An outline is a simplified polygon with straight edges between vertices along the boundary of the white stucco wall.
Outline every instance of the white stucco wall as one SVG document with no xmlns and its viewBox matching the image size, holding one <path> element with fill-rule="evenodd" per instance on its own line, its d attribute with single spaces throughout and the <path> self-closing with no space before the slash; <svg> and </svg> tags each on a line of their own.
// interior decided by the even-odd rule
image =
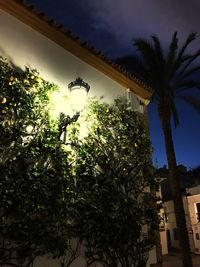
<svg viewBox="0 0 200 267">
<path fill-rule="evenodd" d="M 0 54 L 10 59 L 13 63 L 22 68 L 26 66 L 37 69 L 43 78 L 56 84 L 62 88 L 67 88 L 67 85 L 78 77 L 80 77 L 90 85 L 89 97 L 104 97 L 103 100 L 107 102 L 112 102 L 114 98 L 118 97 L 120 95 L 125 95 L 126 91 L 123 87 L 99 71 L 79 59 L 52 41 L 18 20 L 14 17 L 1 10 L 0 11 Z M 138 102 L 135 98 L 134 104 L 136 109 L 140 108 Z"/>
<path fill-rule="evenodd" d="M 196 203 L 199 203 L 200 201 L 200 194 L 195 195 L 189 196 L 188 197 L 188 206 L 190 213 L 191 222 L 193 225 L 198 224 L 197 216 Z"/>
<path fill-rule="evenodd" d="M 14 17 L 1 10 L 0 11 L 0 55 L 7 58 L 20 68 L 25 68 L 25 66 L 38 70 L 41 76 L 45 79 L 58 85 L 59 87 L 67 89 L 67 85 L 78 77 L 80 77 L 90 85 L 89 97 L 94 97 L 103 98 L 103 101 L 110 103 L 119 96 L 126 96 L 126 88 L 125 88 L 110 78 L 73 55 L 49 39 L 37 32 Z M 44 258 L 40 258 L 35 262 L 34 267 L 43 266 L 50 266 L 49 260 Z M 135 108 L 135 110 L 143 111 L 142 110 L 136 97 L 133 94 L 131 98 Z M 147 263 L 155 263 L 155 251 L 151 251 L 151 258 Z M 51 266 L 59 266 L 55 260 L 54 264 L 51 260 Z"/>
<path fill-rule="evenodd" d="M 171 242 L 171 246 L 175 248 L 179 248 L 179 240 L 175 239 L 174 234 L 174 229 L 177 228 L 176 224 L 176 220 L 174 210 L 174 205 L 172 200 L 164 203 L 163 205 L 166 211 L 168 218 L 168 220 L 166 224 L 166 230 L 167 228 L 170 232 Z M 188 201 L 186 197 L 183 197 L 184 208 L 186 217 L 186 221 L 187 225 L 189 239 L 191 251 L 194 252 L 194 241 L 192 232 L 192 228 L 190 216 L 188 208 Z"/>
<path fill-rule="evenodd" d="M 160 236 L 162 251 L 162 255 L 164 255 L 168 254 L 168 249 L 167 240 L 166 231 L 164 230 L 165 231 L 160 231 Z"/>
<path fill-rule="evenodd" d="M 168 201 L 164 203 L 163 206 L 165 208 L 167 215 L 168 221 L 167 219 L 166 225 L 166 229 L 169 230 L 170 234 L 171 242 L 171 246 L 174 247 L 179 247 L 179 241 L 174 239 L 174 230 L 176 227 L 176 220 L 175 216 L 174 209 L 173 201 Z"/>
<path fill-rule="evenodd" d="M 190 218 L 192 227 L 192 231 L 194 246 L 194 251 L 199 254 L 200 254 L 200 239 L 197 239 L 197 235 L 200 236 L 200 223 L 197 219 L 197 214 L 196 203 L 200 203 L 200 186 L 198 186 L 188 189 L 187 190 L 188 193 L 191 194 L 191 195 L 187 197 L 188 205 L 188 209 L 190 214 Z"/>
</svg>

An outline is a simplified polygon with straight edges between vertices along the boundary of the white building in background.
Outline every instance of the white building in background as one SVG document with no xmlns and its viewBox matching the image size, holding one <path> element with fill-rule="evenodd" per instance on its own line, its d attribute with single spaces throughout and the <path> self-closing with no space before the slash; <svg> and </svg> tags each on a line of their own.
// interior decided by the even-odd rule
<svg viewBox="0 0 200 267">
<path fill-rule="evenodd" d="M 191 252 L 198 254 L 200 254 L 200 185 L 194 183 L 192 187 L 185 188 L 183 195 L 183 200 L 185 213 L 188 232 L 189 240 L 190 242 Z M 175 248 L 179 249 L 179 239 L 177 231 L 176 221 L 173 202 L 171 199 L 169 192 L 168 193 L 167 193 L 169 197 L 163 201 L 163 213 L 162 218 L 163 216 L 167 237 L 167 245 L 168 249 Z M 192 180 L 193 177 L 189 173 L 188 180 Z M 188 172 L 183 177 L 185 176 L 187 179 Z M 165 186 L 166 188 L 166 183 Z"/>
<path fill-rule="evenodd" d="M 160 234 L 160 240 L 162 252 L 162 255 L 164 255 L 168 254 L 168 250 L 167 237 L 166 226 L 166 222 L 164 216 L 164 211 L 163 207 L 162 202 L 161 188 L 159 186 L 159 191 L 156 192 L 156 196 L 158 199 L 157 204 L 159 208 L 158 217 L 159 215 L 160 222 L 159 226 Z"/>
<path fill-rule="evenodd" d="M 193 241 L 192 243 L 193 247 L 192 247 L 194 252 L 198 254 L 200 254 L 200 185 L 194 187 L 186 189 L 187 195 L 187 200 L 186 198 L 189 215 L 190 226 L 189 233 L 192 238 L 193 236 Z"/>
<path fill-rule="evenodd" d="M 39 14 L 22 3 L 24 1 L 10 0 L 0 0 L 0 55 L 7 58 L 15 65 L 23 69 L 27 66 L 33 69 L 37 69 L 43 78 L 58 85 L 60 88 L 68 90 L 67 85 L 71 82 L 80 77 L 90 85 L 89 97 L 94 96 L 106 102 L 110 103 L 119 96 L 128 96 L 131 101 L 134 108 L 142 113 L 145 111 L 145 107 L 149 102 L 151 96 L 151 92 L 142 82 L 122 71 L 114 64 L 107 60 L 102 54 L 84 44 L 77 38 L 73 36 L 70 32 L 65 30 L 62 26 L 58 25 L 45 16 Z M 36 262 L 33 267 L 41 267 L 50 266 L 47 259 L 42 258 L 40 262 Z M 148 264 L 157 262 L 154 249 L 150 254 Z M 51 263 L 51 267 L 57 267 L 57 262 Z M 79 266 L 79 262 L 75 262 L 74 266 Z"/>
<path fill-rule="evenodd" d="M 167 237 L 167 244 L 169 252 L 173 247 L 173 249 L 175 248 L 179 249 L 179 241 L 176 223 L 175 213 L 174 210 L 174 205 L 172 200 L 170 200 L 163 203 L 165 220 L 165 224 Z M 195 252 L 194 247 L 194 243 L 192 227 L 190 218 L 190 214 L 189 210 L 188 201 L 186 196 L 183 196 L 183 198 L 185 213 L 187 226 L 189 238 L 191 250 L 191 252 Z"/>
</svg>

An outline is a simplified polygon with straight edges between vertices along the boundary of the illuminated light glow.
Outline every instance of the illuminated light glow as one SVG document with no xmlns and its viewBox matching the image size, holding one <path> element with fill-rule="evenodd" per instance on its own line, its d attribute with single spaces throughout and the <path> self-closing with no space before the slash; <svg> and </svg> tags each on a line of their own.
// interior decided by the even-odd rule
<svg viewBox="0 0 200 267">
<path fill-rule="evenodd" d="M 73 111 L 75 112 L 79 112 L 83 111 L 84 107 L 85 108 L 87 101 L 87 91 L 80 86 L 77 86 L 71 90 L 70 97 L 70 104 L 72 108 Z"/>
<path fill-rule="evenodd" d="M 84 110 L 85 107 L 87 102 L 87 95 L 90 89 L 90 86 L 79 77 L 77 79 L 69 84 L 68 87 L 70 91 L 70 103 L 73 111 L 79 113 Z"/>
<path fill-rule="evenodd" d="M 68 114 L 72 113 L 71 112 L 71 110 L 69 100 L 69 96 L 66 91 L 66 89 L 61 89 L 58 91 L 54 91 L 50 96 L 50 107 L 49 112 L 52 118 L 57 119 L 58 119 L 61 113 Z"/>
<path fill-rule="evenodd" d="M 87 96 L 89 89 L 90 88 L 88 84 L 84 82 L 81 78 L 77 78 L 74 82 L 72 82 L 68 85 L 69 91 L 68 93 L 65 87 L 63 90 L 63 88 L 58 91 L 54 91 L 50 96 L 50 107 L 49 112 L 52 117 L 56 119 L 58 119 L 61 113 L 63 113 L 66 115 L 72 116 L 76 113 L 79 113 L 83 111 L 87 103 Z"/>
</svg>

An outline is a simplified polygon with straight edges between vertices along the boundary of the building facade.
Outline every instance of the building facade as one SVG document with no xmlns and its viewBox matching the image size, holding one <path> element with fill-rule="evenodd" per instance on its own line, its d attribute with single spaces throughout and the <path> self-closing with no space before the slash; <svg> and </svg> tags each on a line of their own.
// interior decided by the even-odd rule
<svg viewBox="0 0 200 267">
<path fill-rule="evenodd" d="M 194 253 L 200 254 L 200 219 L 199 221 L 200 215 L 200 196 L 199 173 L 199 167 L 195 170 L 191 171 L 187 171 L 187 169 L 182 167 L 178 169 L 180 170 L 181 183 L 181 187 L 184 207 L 189 238 L 191 250 Z M 163 203 L 163 207 L 162 216 L 165 226 L 167 237 L 167 244 L 169 251 L 173 248 L 179 249 L 179 239 L 177 231 L 176 221 L 174 209 L 174 206 L 171 195 L 169 182 L 168 178 L 164 179 L 161 184 Z M 166 177 L 168 176 L 168 172 L 166 172 Z"/>
<path fill-rule="evenodd" d="M 84 44 L 61 26 L 51 21 L 48 17 L 39 14 L 34 10 L 23 4 L 22 1 L 12 0 L 0 0 L 0 55 L 6 58 L 19 68 L 29 67 L 37 70 L 44 79 L 54 83 L 64 90 L 67 89 L 67 85 L 79 77 L 90 85 L 89 97 L 96 97 L 110 104 L 114 99 L 120 96 L 124 96 L 128 98 L 135 110 L 143 113 L 147 104 L 148 104 L 151 96 L 151 91 L 142 82 L 131 76 L 127 73 L 119 69 L 119 67 L 109 61 L 100 53 L 86 44 Z M 51 265 L 48 258 L 40 258 L 35 262 L 33 267 L 58 266 L 55 260 Z M 148 265 L 156 262 L 155 251 L 151 250 Z M 82 259 L 79 259 L 74 266 L 82 266 Z"/>
<path fill-rule="evenodd" d="M 187 189 L 187 195 L 186 199 L 188 214 L 189 212 L 189 224 L 190 222 L 189 235 L 191 236 L 191 240 L 193 237 L 192 247 L 193 251 L 198 254 L 200 254 L 200 185 L 197 185 L 197 186 L 190 188 Z"/>
</svg>

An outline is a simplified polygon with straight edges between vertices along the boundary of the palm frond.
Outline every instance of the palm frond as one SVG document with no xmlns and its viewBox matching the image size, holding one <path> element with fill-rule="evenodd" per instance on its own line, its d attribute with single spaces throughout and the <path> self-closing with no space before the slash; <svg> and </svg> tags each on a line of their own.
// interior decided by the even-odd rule
<svg viewBox="0 0 200 267">
<path fill-rule="evenodd" d="M 155 67 L 155 61 L 156 55 L 153 47 L 151 43 L 142 38 L 137 38 L 139 39 L 133 39 L 133 44 L 142 55 L 145 62 L 148 67 Z"/>
<path fill-rule="evenodd" d="M 149 83 L 154 89 L 157 88 L 162 87 L 163 75 L 163 67 L 161 67 L 163 64 L 163 58 L 158 56 L 160 52 L 156 52 L 155 42 L 156 42 L 156 46 L 159 46 L 161 50 L 162 49 L 160 45 L 160 44 L 157 43 L 156 38 L 153 37 L 154 39 L 153 43 L 151 43 L 145 40 L 140 38 L 134 40 L 134 45 L 141 54 L 144 61 L 144 63 L 149 74 Z"/>
<path fill-rule="evenodd" d="M 179 74 L 181 75 L 186 71 L 188 67 L 190 67 L 193 62 L 200 56 L 200 49 L 198 49 L 194 54 L 189 57 L 187 61 L 186 60 L 184 66 L 182 63 L 182 68 L 180 70 Z"/>
<path fill-rule="evenodd" d="M 192 88 L 200 90 L 200 81 L 194 80 L 184 80 L 181 79 L 177 80 L 175 84 L 172 87 L 172 91 L 176 92 L 178 92 L 176 93 L 181 92 L 185 90 L 192 89 Z"/>
<path fill-rule="evenodd" d="M 150 74 L 146 67 L 143 63 L 138 57 L 130 55 L 127 55 L 116 59 L 115 62 L 117 64 L 121 66 L 131 73 L 135 75 L 137 77 L 142 80 L 146 83 L 150 85 L 149 82 L 150 78 Z"/>
<path fill-rule="evenodd" d="M 179 61 L 176 61 L 175 65 L 174 63 L 174 67 L 173 72 L 175 76 L 176 74 L 181 72 L 180 71 L 179 69 L 181 69 L 181 67 L 189 61 L 189 60 L 194 56 L 190 54 L 187 54 L 183 55 Z"/>
<path fill-rule="evenodd" d="M 170 44 L 169 51 L 167 56 L 166 65 L 166 75 L 165 79 L 167 80 L 171 79 L 172 75 L 173 77 L 174 71 L 174 66 L 176 62 L 176 56 L 178 48 L 178 43 L 177 32 L 175 32 L 172 37 L 171 43 Z"/>
<path fill-rule="evenodd" d="M 161 45 L 160 41 L 156 35 L 152 35 L 151 37 L 153 42 L 154 51 L 156 56 L 155 59 L 156 64 L 155 69 L 156 69 L 156 73 L 155 74 L 159 77 L 155 78 L 159 81 L 157 84 L 157 85 L 161 86 L 163 79 L 163 77 L 165 73 L 165 61 L 163 49 Z M 154 84 L 156 84 L 155 81 Z"/>
<path fill-rule="evenodd" d="M 196 39 L 197 35 L 197 33 L 195 32 L 193 32 L 189 34 L 185 42 L 182 47 L 179 51 L 177 58 L 177 62 L 178 64 L 181 60 L 186 50 L 190 43 Z"/>
<path fill-rule="evenodd" d="M 197 99 L 196 97 L 189 95 L 187 96 L 179 96 L 176 98 L 183 100 L 193 107 L 195 111 L 196 110 L 200 115 L 200 99 Z"/>
<path fill-rule="evenodd" d="M 171 43 L 170 44 L 169 51 L 167 59 L 167 62 L 173 61 L 175 57 L 176 52 L 178 48 L 178 43 L 177 32 L 175 32 L 172 37 Z"/>
<path fill-rule="evenodd" d="M 169 97 L 170 101 L 170 108 L 173 116 L 174 124 L 175 129 L 179 124 L 179 119 L 178 114 L 175 103 L 174 102 L 173 97 Z"/>
<path fill-rule="evenodd" d="M 161 46 L 161 44 L 159 38 L 155 35 L 153 34 L 151 37 L 153 41 L 154 45 L 154 50 L 156 55 L 157 53 L 157 59 L 158 57 L 161 64 L 162 64 L 161 67 L 163 67 L 164 63 L 164 57 L 163 50 Z"/>
<path fill-rule="evenodd" d="M 185 54 L 187 47 L 196 39 L 197 35 L 197 33 L 195 32 L 193 32 L 189 34 L 184 43 L 179 51 L 178 56 L 177 54 L 176 64 L 174 66 L 174 71 L 175 75 L 177 71 L 182 65 L 183 67 L 183 64 L 189 62 L 193 57 L 193 55 L 189 54 Z"/>
<path fill-rule="evenodd" d="M 192 68 L 185 71 L 182 75 L 178 75 L 178 78 L 182 80 L 183 80 L 190 77 L 190 76 L 194 74 L 198 71 L 200 70 L 200 66 L 194 66 L 196 67 L 192 67 Z"/>
</svg>

